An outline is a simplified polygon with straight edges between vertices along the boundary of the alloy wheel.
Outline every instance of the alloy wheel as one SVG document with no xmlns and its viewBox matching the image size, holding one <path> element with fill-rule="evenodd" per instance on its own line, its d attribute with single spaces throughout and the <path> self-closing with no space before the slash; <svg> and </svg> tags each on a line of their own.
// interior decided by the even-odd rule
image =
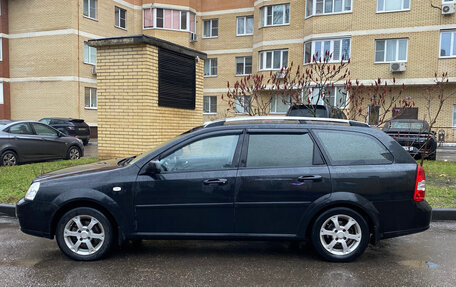
<svg viewBox="0 0 456 287">
<path fill-rule="evenodd" d="M 17 160 L 15 155 L 12 153 L 5 153 L 2 159 L 2 165 L 5 166 L 15 166 L 17 164 Z"/>
<path fill-rule="evenodd" d="M 353 218 L 347 215 L 337 214 L 339 215 L 334 215 L 327 219 L 322 225 L 320 231 L 320 240 L 323 247 L 326 251 L 333 255 L 346 255 L 355 251 L 360 244 L 362 237 L 362 232 L 359 223 Z"/>
<path fill-rule="evenodd" d="M 79 159 L 80 157 L 80 153 L 78 148 L 74 147 L 70 149 L 69 154 L 69 158 L 72 160 Z"/>
<path fill-rule="evenodd" d="M 70 250 L 75 253 L 79 255 L 90 255 L 96 253 L 103 245 L 105 238 L 105 231 L 102 224 L 97 219 L 92 216 L 88 215 L 77 215 L 68 221 L 65 226 L 63 235 L 65 243 Z"/>
</svg>

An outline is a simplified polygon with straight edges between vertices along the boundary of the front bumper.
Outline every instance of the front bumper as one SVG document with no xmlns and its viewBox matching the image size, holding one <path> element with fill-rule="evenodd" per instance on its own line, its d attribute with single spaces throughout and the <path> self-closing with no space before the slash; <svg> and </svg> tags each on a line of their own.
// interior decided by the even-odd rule
<svg viewBox="0 0 456 287">
<path fill-rule="evenodd" d="M 36 236 L 49 238 L 52 239 L 53 235 L 51 229 L 52 216 L 56 210 L 58 208 L 52 204 L 46 202 L 34 201 L 28 201 L 23 198 L 16 205 L 16 214 L 19 221 L 20 227 L 24 233 Z"/>
</svg>

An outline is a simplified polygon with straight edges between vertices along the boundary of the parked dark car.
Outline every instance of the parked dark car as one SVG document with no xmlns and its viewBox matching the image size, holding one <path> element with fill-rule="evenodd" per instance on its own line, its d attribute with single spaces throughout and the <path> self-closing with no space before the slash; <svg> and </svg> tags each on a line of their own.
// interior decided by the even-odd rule
<svg viewBox="0 0 456 287">
<path fill-rule="evenodd" d="M 16 122 L 11 122 L 4 125 L 0 123 L 0 165 L 11 166 L 21 163 L 41 161 L 57 159 L 77 159 L 83 156 L 84 148 L 81 140 L 66 135 L 59 131 L 49 126 L 39 122 L 27 121 L 20 121 Z"/>
<path fill-rule="evenodd" d="M 415 158 L 418 158 L 422 156 L 430 160 L 436 160 L 437 140 L 434 132 L 429 133 L 429 125 L 425 120 L 407 119 L 395 119 L 384 124 L 383 131 L 392 137 L 407 151 Z"/>
<path fill-rule="evenodd" d="M 117 161 L 108 161 L 57 171 L 35 179 L 24 198 L 17 203 L 17 215 L 23 232 L 56 240 L 62 251 L 74 260 L 95 260 L 106 254 L 113 244 L 128 240 L 151 239 L 242 239 L 299 241 L 310 240 L 321 256 L 327 260 L 341 262 L 354 260 L 363 253 L 369 242 L 375 243 L 382 239 L 420 232 L 429 228 L 431 209 L 425 199 L 425 172 L 398 143 L 381 131 L 346 120 L 334 120 L 329 126 L 326 119 L 305 119 L 306 125 L 300 118 L 278 117 L 273 121 L 260 118 L 230 119 L 210 123 L 141 155 Z"/>
<path fill-rule="evenodd" d="M 343 119 L 347 119 L 346 115 L 341 109 L 333 107 L 329 107 L 325 105 L 294 105 L 289 108 L 286 115 L 288 116 L 301 117 L 309 117 L 328 118 Z"/>
<path fill-rule="evenodd" d="M 83 119 L 59 118 L 44 118 L 39 121 L 51 126 L 60 131 L 68 135 L 81 139 L 84 145 L 87 145 L 90 139 L 90 128 Z"/>
</svg>

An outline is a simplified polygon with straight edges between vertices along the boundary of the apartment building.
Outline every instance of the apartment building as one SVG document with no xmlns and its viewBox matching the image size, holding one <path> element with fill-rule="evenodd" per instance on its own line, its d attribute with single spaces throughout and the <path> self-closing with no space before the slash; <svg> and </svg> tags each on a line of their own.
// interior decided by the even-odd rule
<svg viewBox="0 0 456 287">
<path fill-rule="evenodd" d="M 423 88 L 433 83 L 435 73 L 449 72 L 452 89 L 456 89 L 456 17 L 454 13 L 455 1 L 447 0 L 226 0 L 70 0 L 66 1 L 36 0 L 23 1 L 13 0 L 1 0 L 0 26 L 2 39 L 2 54 L 0 66 L 3 88 L 0 94 L 0 118 L 25 119 L 39 119 L 46 116 L 64 116 L 84 119 L 92 126 L 97 127 L 96 49 L 87 45 L 88 39 L 144 34 L 160 38 L 207 53 L 209 59 L 205 62 L 204 105 L 202 112 L 206 120 L 227 116 L 227 106 L 220 96 L 226 92 L 227 82 L 233 83 L 247 74 L 276 71 L 292 62 L 296 65 L 307 65 L 316 53 L 332 52 L 334 62 L 350 58 L 351 77 L 367 84 L 378 78 L 389 80 L 396 78 L 396 85 L 407 85 L 405 95 L 415 102 L 419 118 L 426 116 Z M 456 126 L 456 95 L 445 103 L 438 125 L 446 128 L 450 134 Z M 281 100 L 274 100 L 271 106 L 271 114 L 282 114 L 289 108 Z M 343 106 L 345 94 L 337 89 L 334 93 L 334 104 Z"/>
</svg>

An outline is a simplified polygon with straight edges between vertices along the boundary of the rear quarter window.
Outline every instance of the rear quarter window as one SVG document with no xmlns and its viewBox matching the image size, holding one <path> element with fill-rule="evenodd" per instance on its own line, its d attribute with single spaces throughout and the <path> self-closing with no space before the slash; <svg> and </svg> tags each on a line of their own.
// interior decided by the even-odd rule
<svg viewBox="0 0 456 287">
<path fill-rule="evenodd" d="M 326 130 L 316 130 L 315 132 L 328 156 L 330 161 L 334 165 L 367 165 L 390 164 L 393 162 L 393 156 L 380 141 L 376 138 L 367 134 L 355 132 Z"/>
</svg>

